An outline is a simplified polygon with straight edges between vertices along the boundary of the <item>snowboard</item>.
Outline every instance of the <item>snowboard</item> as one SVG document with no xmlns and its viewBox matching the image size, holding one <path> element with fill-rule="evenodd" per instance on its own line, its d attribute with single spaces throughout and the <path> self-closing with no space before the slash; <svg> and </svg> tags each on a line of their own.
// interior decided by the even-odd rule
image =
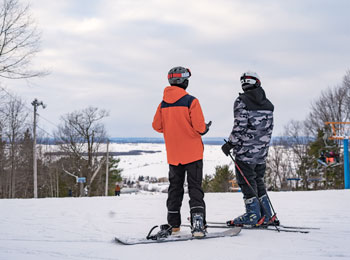
<svg viewBox="0 0 350 260">
<path fill-rule="evenodd" d="M 230 237 L 235 236 L 239 234 L 241 230 L 241 227 L 236 227 L 220 232 L 211 232 L 206 234 L 206 236 L 198 238 L 194 237 L 192 237 L 192 234 L 174 235 L 164 238 L 160 238 L 156 240 L 149 240 L 145 238 L 119 237 L 115 237 L 115 242 L 122 245 L 128 245 L 149 244 L 161 243 L 176 242 L 182 241 L 197 240 L 203 240 L 215 238 L 226 237 Z"/>
</svg>

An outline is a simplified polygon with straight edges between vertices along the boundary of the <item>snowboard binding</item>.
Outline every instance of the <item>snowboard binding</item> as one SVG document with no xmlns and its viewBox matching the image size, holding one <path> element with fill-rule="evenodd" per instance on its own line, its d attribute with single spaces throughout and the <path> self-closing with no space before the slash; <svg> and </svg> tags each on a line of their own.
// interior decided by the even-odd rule
<svg viewBox="0 0 350 260">
<path fill-rule="evenodd" d="M 191 232 L 193 237 L 199 238 L 207 236 L 206 235 L 206 228 L 203 222 L 203 214 L 201 213 L 194 213 L 192 219 L 192 228 Z"/>
<path fill-rule="evenodd" d="M 162 238 L 166 238 L 172 234 L 172 226 L 168 225 L 170 224 L 165 224 L 160 226 L 160 231 L 159 231 L 155 234 L 152 235 L 152 232 L 158 227 L 157 225 L 153 227 L 152 227 L 147 236 L 147 240 L 157 240 Z"/>
</svg>

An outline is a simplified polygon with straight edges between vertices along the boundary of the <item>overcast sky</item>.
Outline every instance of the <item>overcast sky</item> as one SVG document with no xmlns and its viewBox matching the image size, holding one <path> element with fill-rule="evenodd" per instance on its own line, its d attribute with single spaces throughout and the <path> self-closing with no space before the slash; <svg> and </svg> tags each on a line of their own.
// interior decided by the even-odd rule
<svg viewBox="0 0 350 260">
<path fill-rule="evenodd" d="M 241 89 L 239 78 L 245 70 L 254 70 L 260 75 L 263 88 L 275 107 L 275 136 L 282 134 L 284 125 L 291 119 L 303 120 L 309 111 L 311 101 L 318 97 L 321 90 L 340 84 L 346 71 L 350 69 L 350 1 L 295 0 L 285 1 L 259 0 L 217 0 L 213 1 L 203 0 L 59 0 L 30 0 L 31 11 L 42 34 L 41 51 L 33 61 L 36 67 L 50 70 L 50 75 L 28 81 L 6 81 L 3 85 L 9 90 L 22 97 L 29 104 L 35 97 L 47 104 L 46 110 L 39 109 L 39 114 L 51 122 L 40 119 L 39 125 L 50 133 L 60 121 L 59 116 L 91 106 L 106 109 L 111 113 L 104 121 L 110 137 L 161 137 L 151 126 L 155 111 L 163 95 L 163 89 L 168 85 L 167 73 L 173 66 L 183 66 L 191 69 L 192 75 L 187 91 L 199 99 L 206 121 L 213 121 L 208 137 L 227 137 L 232 129 L 233 117 L 233 103 Z"/>
</svg>

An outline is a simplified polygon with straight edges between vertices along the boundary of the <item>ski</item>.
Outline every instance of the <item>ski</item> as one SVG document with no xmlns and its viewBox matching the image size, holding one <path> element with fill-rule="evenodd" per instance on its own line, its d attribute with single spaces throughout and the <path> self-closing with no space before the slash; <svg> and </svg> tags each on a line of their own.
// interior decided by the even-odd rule
<svg viewBox="0 0 350 260">
<path fill-rule="evenodd" d="M 206 236 L 199 238 L 193 237 L 192 234 L 175 235 L 171 235 L 165 238 L 159 238 L 155 240 L 144 238 L 119 237 L 115 237 L 115 242 L 122 245 L 129 245 L 150 244 L 160 243 L 175 242 L 185 241 L 196 240 L 202 240 L 215 238 L 226 237 L 230 237 L 235 236 L 239 234 L 241 230 L 241 227 L 234 227 L 229 229 L 222 232 L 210 232 L 206 234 Z"/>
<path fill-rule="evenodd" d="M 302 229 L 309 230 L 319 230 L 321 229 L 317 227 L 313 227 L 297 226 L 290 226 L 282 225 L 278 225 L 278 227 L 280 227 L 290 229 L 299 229 L 304 230 Z"/>
<path fill-rule="evenodd" d="M 302 229 L 309 230 L 318 230 L 321 228 L 315 227 L 298 226 L 290 226 L 278 224 L 277 227 L 280 228 L 293 229 L 297 229 L 304 230 Z M 218 225 L 226 225 L 228 227 L 226 224 L 226 222 L 215 222 L 207 221 L 207 224 Z M 273 225 L 269 225 L 269 227 L 274 227 Z M 266 227 L 265 225 L 264 227 Z"/>
<path fill-rule="evenodd" d="M 283 232 L 298 233 L 302 233 L 306 234 L 311 232 L 309 230 L 301 229 L 294 229 L 282 228 L 280 227 L 277 229 L 276 230 L 274 226 L 244 226 L 240 227 L 243 229 L 254 230 L 262 230 L 279 232 Z M 207 228 L 234 228 L 237 226 L 227 226 L 226 224 L 224 225 L 209 225 L 211 224 L 207 225 Z M 182 226 L 187 226 L 185 225 L 184 225 Z"/>
</svg>

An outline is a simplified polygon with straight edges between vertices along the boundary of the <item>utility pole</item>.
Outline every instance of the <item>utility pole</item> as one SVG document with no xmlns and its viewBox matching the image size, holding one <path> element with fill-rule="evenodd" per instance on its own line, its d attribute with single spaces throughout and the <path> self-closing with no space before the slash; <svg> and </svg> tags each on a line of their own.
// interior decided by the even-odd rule
<svg viewBox="0 0 350 260">
<path fill-rule="evenodd" d="M 34 117 L 33 136 L 33 168 L 34 186 L 34 198 L 38 198 L 37 179 L 37 161 L 36 142 L 36 126 L 37 122 L 36 121 L 37 111 L 37 107 L 41 105 L 45 110 L 46 104 L 45 106 L 41 100 L 40 103 L 37 99 L 33 99 L 35 100 L 31 103 L 34 107 Z"/>
<path fill-rule="evenodd" d="M 105 192 L 105 196 L 108 196 L 108 189 L 109 183 L 108 185 L 109 173 L 109 140 L 107 140 L 107 145 L 106 160 L 106 181 Z"/>
</svg>

